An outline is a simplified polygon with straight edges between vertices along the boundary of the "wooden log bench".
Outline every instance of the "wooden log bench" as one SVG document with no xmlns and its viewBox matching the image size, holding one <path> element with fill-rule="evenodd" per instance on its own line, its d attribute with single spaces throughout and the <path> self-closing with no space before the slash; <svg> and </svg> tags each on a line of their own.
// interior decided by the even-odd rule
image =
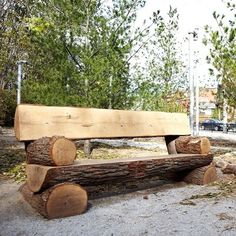
<svg viewBox="0 0 236 236">
<path fill-rule="evenodd" d="M 27 161 L 26 171 L 27 177 L 27 183 L 20 188 L 25 199 L 40 213 L 48 219 L 70 216 L 83 213 L 87 207 L 88 197 L 95 197 L 101 186 L 110 186 L 116 184 L 125 184 L 129 182 L 144 182 L 150 178 L 165 179 L 176 177 L 187 182 L 197 184 L 206 184 L 216 180 L 217 176 L 215 167 L 211 164 L 213 156 L 210 152 L 210 144 L 208 138 L 195 138 L 190 136 L 189 122 L 186 114 L 180 113 L 174 113 L 139 111 L 109 110 L 104 109 L 44 106 L 23 104 L 17 106 L 14 125 L 16 138 L 21 141 L 26 143 Z M 164 137 L 169 155 L 105 160 L 75 160 L 76 154 L 76 149 L 72 140 L 87 140 L 97 138 L 125 138 L 143 137 Z"/>
</svg>

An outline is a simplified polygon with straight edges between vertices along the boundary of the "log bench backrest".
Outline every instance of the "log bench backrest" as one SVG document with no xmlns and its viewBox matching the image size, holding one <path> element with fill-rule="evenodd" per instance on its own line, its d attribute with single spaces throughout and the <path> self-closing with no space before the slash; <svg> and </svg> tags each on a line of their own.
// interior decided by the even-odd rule
<svg viewBox="0 0 236 236">
<path fill-rule="evenodd" d="M 111 138 L 132 137 L 153 137 L 164 136 L 162 137 L 173 135 L 177 136 L 190 134 L 189 122 L 186 114 L 182 113 L 151 112 L 149 111 L 137 111 L 115 110 L 88 108 L 66 107 L 46 106 L 23 104 L 17 106 L 15 117 L 15 122 L 14 126 L 16 138 L 20 141 L 30 141 L 46 136 L 50 137 L 55 135 L 62 136 L 71 139 Z"/>
</svg>

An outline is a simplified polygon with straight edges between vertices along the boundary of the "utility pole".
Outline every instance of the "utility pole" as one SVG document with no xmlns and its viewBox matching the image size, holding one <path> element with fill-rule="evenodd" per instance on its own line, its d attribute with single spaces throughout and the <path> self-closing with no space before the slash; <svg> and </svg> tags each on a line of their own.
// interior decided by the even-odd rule
<svg viewBox="0 0 236 236">
<path fill-rule="evenodd" d="M 197 38 L 197 34 L 196 31 L 192 31 L 194 32 L 188 32 L 188 38 L 189 46 L 188 44 L 189 56 L 189 87 L 190 93 L 189 91 L 190 101 L 190 112 L 189 117 L 190 123 L 190 127 L 192 135 L 194 134 L 194 99 L 194 78 L 192 73 L 193 69 L 192 64 L 192 58 L 191 41 L 192 37 L 195 42 Z"/>
<path fill-rule="evenodd" d="M 199 134 L 199 77 L 197 77 L 196 80 L 195 87 L 196 103 L 196 108 L 195 112 L 196 110 L 196 115 L 195 120 L 196 124 L 195 135 L 198 136 Z"/>
<path fill-rule="evenodd" d="M 18 68 L 17 83 L 17 105 L 21 103 L 21 88 L 22 74 L 23 64 L 25 64 L 28 62 L 24 60 L 19 61 L 17 62 Z"/>
</svg>

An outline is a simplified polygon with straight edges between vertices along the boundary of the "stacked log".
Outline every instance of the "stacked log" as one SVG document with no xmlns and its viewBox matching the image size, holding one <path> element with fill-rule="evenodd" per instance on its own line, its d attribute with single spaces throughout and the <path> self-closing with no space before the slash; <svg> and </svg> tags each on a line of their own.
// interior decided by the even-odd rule
<svg viewBox="0 0 236 236">
<path fill-rule="evenodd" d="M 58 136 L 55 136 L 51 137 L 44 137 L 37 140 L 33 142 L 28 145 L 26 150 L 27 162 L 29 164 L 39 164 L 47 166 L 54 166 L 69 165 L 73 164 L 76 157 L 76 148 L 75 143 L 63 137 Z"/>
<path fill-rule="evenodd" d="M 51 187 L 62 182 L 74 182 L 86 187 L 109 183 L 124 182 L 124 183 L 130 181 L 131 179 L 136 180 L 156 176 L 167 176 L 171 173 L 173 173 L 196 169 L 196 168 L 208 165 L 212 162 L 213 158 L 211 154 L 206 155 L 194 154 L 184 154 L 180 155 L 173 155 L 165 156 L 147 157 L 127 159 L 101 160 L 89 160 L 81 162 L 77 162 L 76 164 L 69 166 L 56 166 L 58 167 L 37 165 L 32 164 L 26 166 L 27 179 L 29 188 L 34 192 L 39 192 Z"/>
<path fill-rule="evenodd" d="M 54 186 L 48 189 L 43 192 L 38 194 L 34 194 L 29 188 L 27 184 L 22 185 L 20 191 L 24 197 L 27 202 L 42 215 L 47 218 L 50 219 L 65 217 L 84 213 L 87 208 L 87 193 L 82 187 L 77 184 L 69 183 L 63 183 Z"/>
<path fill-rule="evenodd" d="M 184 178 L 184 180 L 185 182 L 199 185 L 205 185 L 213 182 L 217 180 L 217 174 L 215 166 L 211 165 L 207 165 L 209 166 L 205 166 L 198 168 L 195 169 L 186 174 L 186 175 Z"/>
<path fill-rule="evenodd" d="M 83 213 L 87 207 L 87 192 L 80 185 L 73 183 L 69 183 L 65 181 L 59 183 L 43 190 L 37 193 L 32 192 L 29 187 L 30 181 L 28 177 L 27 183 L 23 185 L 20 189 L 21 192 L 26 201 L 42 215 L 49 219 L 59 218 L 64 217 L 71 216 Z M 37 140 L 28 144 L 26 150 L 27 162 L 28 166 L 37 164 L 41 167 L 47 168 L 53 166 L 69 166 L 73 165 L 76 157 L 76 148 L 75 143 L 61 136 L 54 136 L 52 137 L 44 137 Z M 35 177 L 40 179 L 41 177 L 40 173 L 35 172 Z"/>
<path fill-rule="evenodd" d="M 21 189 L 21 191 L 26 200 L 40 213 L 48 219 L 70 216 L 83 213 L 86 209 L 87 205 L 87 193 L 94 197 L 100 190 L 101 186 L 109 186 L 117 184 L 126 184 L 132 181 L 136 182 L 158 177 L 159 179 L 172 178 L 178 173 L 184 176 L 184 181 L 196 184 L 206 184 L 216 179 L 216 174 L 215 167 L 210 165 L 213 159 L 213 155 L 209 153 L 209 141 L 203 138 L 181 137 L 169 138 L 169 143 L 176 154 L 164 156 L 146 157 L 106 160 L 94 160 L 74 161 L 76 152 L 76 149 L 73 142 L 63 137 L 44 137 L 28 145 L 27 150 L 27 161 L 28 165 L 26 166 L 27 182 Z"/>
</svg>

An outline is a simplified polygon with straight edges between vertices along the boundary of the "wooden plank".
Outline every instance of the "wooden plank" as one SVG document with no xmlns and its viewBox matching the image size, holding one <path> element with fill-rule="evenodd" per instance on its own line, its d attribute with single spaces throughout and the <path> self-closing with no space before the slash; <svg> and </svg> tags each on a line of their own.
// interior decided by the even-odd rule
<svg viewBox="0 0 236 236">
<path fill-rule="evenodd" d="M 170 155 L 150 157 L 143 157 L 128 159 L 100 160 L 90 160 L 77 162 L 77 164 L 68 166 L 61 166 L 53 167 L 31 164 L 26 166 L 27 183 L 32 192 L 38 192 L 53 186 L 56 184 L 64 182 L 74 182 L 84 187 L 91 186 L 95 186 L 101 184 L 122 182 L 124 183 L 131 180 L 137 180 L 155 176 L 165 176 L 171 173 L 179 172 L 189 170 L 208 165 L 212 162 L 213 156 L 212 154 L 207 155 L 195 154 L 179 154 L 175 155 Z"/>
<path fill-rule="evenodd" d="M 113 110 L 89 108 L 63 107 L 45 106 L 22 104 L 17 106 L 14 125 L 16 138 L 21 141 L 34 140 L 46 136 L 50 137 L 55 135 L 59 136 L 63 136 L 70 139 L 110 138 L 127 137 L 148 137 L 172 135 L 189 135 L 190 133 L 189 122 L 186 114 L 182 113 L 148 112 L 150 111 L 135 111 Z"/>
</svg>

